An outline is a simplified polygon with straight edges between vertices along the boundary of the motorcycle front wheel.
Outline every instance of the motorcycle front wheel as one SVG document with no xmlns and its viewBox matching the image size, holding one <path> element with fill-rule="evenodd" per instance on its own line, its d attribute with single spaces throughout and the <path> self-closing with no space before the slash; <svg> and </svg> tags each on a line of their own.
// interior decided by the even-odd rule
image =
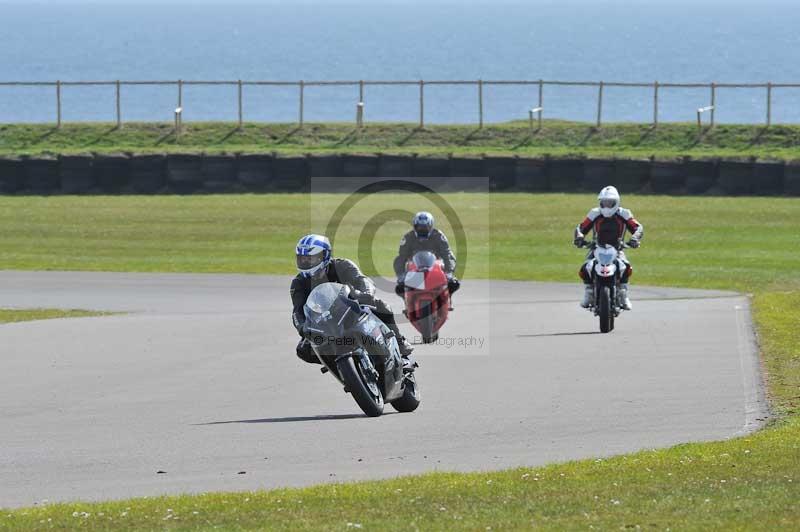
<svg viewBox="0 0 800 532">
<path fill-rule="evenodd" d="M 360 365 L 352 356 L 348 356 L 337 361 L 337 367 L 347 390 L 353 397 L 356 402 L 365 414 L 370 417 L 378 417 L 383 413 L 384 405 L 384 400 L 382 395 L 373 376 L 364 375 Z"/>
<path fill-rule="evenodd" d="M 614 314 L 611 299 L 611 292 L 610 287 L 606 286 L 601 287 L 599 295 L 598 310 L 600 329 L 601 333 L 607 333 L 614 329 Z"/>
<path fill-rule="evenodd" d="M 431 343 L 438 339 L 438 334 L 433 332 L 435 327 L 435 316 L 432 310 L 431 309 L 419 322 L 419 327 L 422 337 L 423 343 Z"/>
</svg>

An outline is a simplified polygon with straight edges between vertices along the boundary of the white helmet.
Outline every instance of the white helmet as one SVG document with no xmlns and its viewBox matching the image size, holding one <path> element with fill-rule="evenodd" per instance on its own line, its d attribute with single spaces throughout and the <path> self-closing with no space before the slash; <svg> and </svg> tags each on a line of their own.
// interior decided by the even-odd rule
<svg viewBox="0 0 800 532">
<path fill-rule="evenodd" d="M 299 273 L 304 277 L 310 278 L 321 272 L 330 264 L 332 248 L 329 239 L 323 235 L 311 234 L 303 237 L 299 240 L 296 249 L 296 262 Z"/>
<path fill-rule="evenodd" d="M 620 207 L 620 196 L 618 190 L 613 186 L 605 186 L 600 192 L 598 196 L 599 206 L 602 215 L 607 218 L 612 217 L 617 213 Z"/>
<path fill-rule="evenodd" d="M 421 211 L 414 216 L 412 223 L 416 237 L 425 239 L 429 237 L 434 225 L 434 218 L 432 214 L 425 211 Z"/>
</svg>

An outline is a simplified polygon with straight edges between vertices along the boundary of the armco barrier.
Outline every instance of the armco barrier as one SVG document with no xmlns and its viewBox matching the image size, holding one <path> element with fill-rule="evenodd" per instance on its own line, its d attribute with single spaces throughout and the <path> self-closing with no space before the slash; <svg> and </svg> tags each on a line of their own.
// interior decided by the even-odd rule
<svg viewBox="0 0 800 532">
<path fill-rule="evenodd" d="M 342 158 L 339 154 L 332 154 L 328 155 L 312 155 L 308 156 L 307 160 L 309 176 L 312 178 L 321 178 L 336 177 L 344 175 L 344 168 Z"/>
<path fill-rule="evenodd" d="M 343 171 L 345 176 L 356 178 L 374 177 L 378 175 L 378 170 L 379 156 L 372 154 L 366 154 L 362 155 L 346 155 L 342 156 L 343 162 Z"/>
<path fill-rule="evenodd" d="M 95 179 L 96 184 L 102 192 L 109 193 L 117 193 L 127 189 L 130 181 L 130 157 L 120 154 L 96 155 L 93 166 Z"/>
<path fill-rule="evenodd" d="M 201 165 L 202 157 L 198 155 L 171 154 L 167 156 L 167 167 L 166 184 L 170 191 L 181 194 L 196 192 L 200 190 L 202 182 Z"/>
<path fill-rule="evenodd" d="M 549 190 L 559 192 L 567 192 L 580 190 L 581 183 L 583 179 L 583 172 L 584 160 L 581 158 L 550 158 L 548 166 L 548 176 Z"/>
<path fill-rule="evenodd" d="M 154 154 L 150 155 L 140 155 L 131 158 L 130 167 L 130 188 L 133 192 L 143 194 L 154 194 L 163 190 L 166 185 L 166 156 L 162 154 Z"/>
<path fill-rule="evenodd" d="M 229 192 L 237 190 L 237 160 L 235 154 L 221 154 L 219 155 L 204 155 L 201 162 L 201 169 L 202 187 L 205 192 L 214 193 Z"/>
<path fill-rule="evenodd" d="M 25 180 L 24 189 L 36 193 L 48 194 L 60 191 L 59 167 L 57 159 L 52 157 L 43 157 L 41 158 L 24 158 L 23 162 L 25 170 Z"/>
<path fill-rule="evenodd" d="M 414 157 L 405 155 L 397 155 L 381 154 L 379 160 L 379 165 L 378 176 L 384 178 L 400 178 L 412 176 Z"/>
<path fill-rule="evenodd" d="M 450 160 L 450 177 L 486 177 L 487 175 L 483 158 L 474 156 L 453 156 Z"/>
<path fill-rule="evenodd" d="M 800 160 L 794 160 L 787 163 L 784 170 L 783 191 L 785 195 L 794 196 L 800 196 Z"/>
<path fill-rule="evenodd" d="M 662 159 L 652 161 L 650 171 L 650 177 L 649 181 L 651 191 L 658 194 L 676 193 L 685 189 L 686 185 L 688 167 L 686 162 L 681 159 Z"/>
<path fill-rule="evenodd" d="M 753 163 L 753 186 L 751 192 L 757 195 L 780 195 L 783 191 L 783 184 L 785 168 L 785 164 L 781 161 L 757 161 Z"/>
<path fill-rule="evenodd" d="M 717 181 L 718 171 L 718 161 L 715 159 L 700 159 L 696 160 L 688 160 L 685 164 L 686 171 L 685 186 L 685 190 L 690 194 L 702 194 L 708 192 L 714 186 Z M 657 189 L 653 191 L 659 192 Z"/>
<path fill-rule="evenodd" d="M 271 155 L 263 154 L 241 154 L 238 156 L 237 173 L 237 180 L 241 187 L 250 191 L 262 191 L 267 189 L 272 176 L 273 158 Z"/>
<path fill-rule="evenodd" d="M 0 160 L 0 194 L 12 194 L 20 190 L 24 187 L 24 166 L 20 159 L 13 157 L 2 157 Z"/>
<path fill-rule="evenodd" d="M 594 159 L 590 158 L 585 160 L 583 166 L 583 177 L 581 183 L 582 190 L 597 191 L 610 184 L 615 184 L 615 161 L 608 159 Z"/>
<path fill-rule="evenodd" d="M 92 191 L 95 185 L 95 181 L 93 169 L 94 159 L 93 155 L 62 155 L 59 159 L 59 169 L 60 191 L 65 194 L 82 194 Z"/>
<path fill-rule="evenodd" d="M 442 156 L 419 156 L 412 159 L 412 171 L 411 176 L 418 178 L 433 178 L 450 177 L 449 168 L 450 170 L 450 162 L 449 158 Z"/>
<path fill-rule="evenodd" d="M 518 158 L 516 163 L 515 172 L 515 189 L 522 191 L 536 192 L 539 191 L 547 191 L 549 187 L 547 177 L 547 158 Z"/>
<path fill-rule="evenodd" d="M 701 159 L 609 160 L 601 159 L 459 155 L 454 156 L 355 154 L 344 155 L 330 154 L 305 155 L 244 154 L 78 155 L 26 157 L 0 157 L 0 194 L 166 193 L 255 192 L 300 192 L 309 190 L 310 177 L 331 177 L 330 190 L 345 189 L 344 177 L 414 177 L 425 180 L 435 189 L 447 191 L 485 191 L 488 177 L 491 190 L 514 191 L 594 192 L 610 183 L 625 191 L 663 194 L 800 195 L 800 162 Z"/>
<path fill-rule="evenodd" d="M 498 191 L 507 191 L 513 189 L 516 179 L 516 167 L 517 161 L 515 157 L 492 156 L 485 156 L 484 161 L 486 174 L 489 178 L 490 189 Z"/>
<path fill-rule="evenodd" d="M 449 162 L 449 178 L 444 187 L 445 191 L 486 192 L 488 174 L 486 168 L 486 162 L 483 157 L 471 156 L 452 156 Z"/>
<path fill-rule="evenodd" d="M 306 157 L 302 155 L 289 155 L 283 156 L 279 155 L 274 157 L 272 163 L 272 175 L 269 185 L 269 190 L 280 192 L 302 192 L 309 190 L 309 175 L 308 162 Z"/>
<path fill-rule="evenodd" d="M 754 187 L 754 179 L 753 164 L 752 160 L 723 160 L 719 162 L 718 173 L 718 184 L 725 195 L 749 195 Z"/>
<path fill-rule="evenodd" d="M 634 159 L 619 159 L 615 161 L 615 169 L 612 183 L 621 190 L 638 191 L 648 183 L 650 179 L 650 171 L 652 163 L 650 160 Z"/>
</svg>

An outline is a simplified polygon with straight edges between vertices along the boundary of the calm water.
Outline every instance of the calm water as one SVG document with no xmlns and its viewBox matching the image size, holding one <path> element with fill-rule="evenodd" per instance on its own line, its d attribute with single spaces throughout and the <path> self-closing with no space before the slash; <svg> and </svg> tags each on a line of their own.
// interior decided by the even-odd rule
<svg viewBox="0 0 800 532">
<path fill-rule="evenodd" d="M 536 79 L 687 82 L 800 82 L 800 2 L 781 0 L 742 2 L 585 0 L 531 1 L 523 3 L 383 1 L 277 1 L 245 4 L 209 3 L 136 4 L 109 1 L 90 4 L 63 1 L 37 4 L 0 2 L 0 80 L 228 79 L 271 80 L 416 79 Z M 51 121 L 56 111 L 53 88 L 0 88 L 0 122 Z M 477 95 L 475 87 L 425 89 L 427 122 L 477 122 Z M 247 87 L 244 92 L 245 119 L 264 121 L 294 121 L 297 115 L 297 88 Z M 183 101 L 187 120 L 235 120 L 237 95 L 233 87 L 186 87 Z M 366 119 L 416 121 L 418 110 L 416 87 L 366 88 Z M 174 87 L 136 87 L 123 89 L 123 117 L 127 120 L 168 120 L 177 100 Z M 69 88 L 63 92 L 64 120 L 114 120 L 114 88 Z M 305 120 L 353 120 L 357 88 L 307 88 Z M 594 120 L 596 88 L 546 88 L 545 97 L 546 117 Z M 606 89 L 603 117 L 610 121 L 649 121 L 652 116 L 652 89 Z M 486 87 L 485 114 L 487 122 L 521 118 L 536 101 L 536 88 Z M 717 120 L 728 122 L 761 122 L 765 116 L 765 90 L 719 90 Z M 693 120 L 695 108 L 709 104 L 708 89 L 664 89 L 660 104 L 661 120 Z M 800 122 L 800 89 L 775 89 L 773 115 L 775 122 Z"/>
</svg>

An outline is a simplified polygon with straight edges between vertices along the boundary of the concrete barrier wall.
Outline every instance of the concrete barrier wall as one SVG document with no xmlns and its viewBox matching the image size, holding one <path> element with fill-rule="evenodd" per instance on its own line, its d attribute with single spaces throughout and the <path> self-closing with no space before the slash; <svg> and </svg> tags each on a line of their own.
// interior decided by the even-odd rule
<svg viewBox="0 0 800 532">
<path fill-rule="evenodd" d="M 485 191 L 487 180 L 492 191 L 557 192 L 593 192 L 610 183 L 627 192 L 706 195 L 779 195 L 800 196 L 800 161 L 737 159 L 609 159 L 574 157 L 532 157 L 461 155 L 457 156 L 362 154 L 273 155 L 241 153 L 237 154 L 151 154 L 145 155 L 101 154 L 25 157 L 0 157 L 0 194 L 124 194 L 264 192 L 301 192 L 310 190 L 312 178 L 326 178 L 326 190 L 337 190 L 336 178 L 377 176 L 387 178 L 414 177 L 429 180 L 435 190 L 460 191 Z"/>
</svg>

